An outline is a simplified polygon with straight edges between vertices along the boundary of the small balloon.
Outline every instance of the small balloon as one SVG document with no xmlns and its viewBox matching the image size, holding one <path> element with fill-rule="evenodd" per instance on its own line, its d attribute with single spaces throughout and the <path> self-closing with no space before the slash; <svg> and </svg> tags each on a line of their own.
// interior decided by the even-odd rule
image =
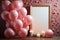
<svg viewBox="0 0 60 40">
<path fill-rule="evenodd" d="M 27 15 L 27 9 L 23 7 L 20 9 L 22 15 L 25 16 Z"/>
<path fill-rule="evenodd" d="M 11 28 L 7 28 L 4 32 L 5 37 L 7 38 L 11 38 L 15 36 L 15 33 Z"/>
<path fill-rule="evenodd" d="M 3 11 L 1 14 L 1 18 L 6 21 L 10 21 L 9 14 L 11 14 L 7 11 Z"/>
<path fill-rule="evenodd" d="M 45 34 L 46 37 L 53 37 L 53 33 L 54 34 L 52 30 L 50 29 L 46 31 Z"/>
<path fill-rule="evenodd" d="M 10 11 L 14 9 L 19 9 L 23 6 L 23 2 L 21 1 L 14 1 L 6 8 L 9 12 Z"/>
<path fill-rule="evenodd" d="M 18 18 L 19 19 L 21 19 L 27 15 L 27 9 L 23 7 L 22 8 L 17 10 L 19 15 Z"/>
<path fill-rule="evenodd" d="M 14 1 L 12 2 L 15 8 L 20 9 L 22 6 L 23 8 L 23 2 L 21 1 Z"/>
<path fill-rule="evenodd" d="M 2 10 L 6 10 L 6 7 L 11 4 L 11 2 L 7 0 L 3 0 L 5 1 L 2 1 Z"/>
<path fill-rule="evenodd" d="M 28 31 L 24 28 L 22 28 L 21 31 L 18 32 L 18 36 L 22 38 L 25 38 L 27 35 Z"/>
<path fill-rule="evenodd" d="M 10 15 L 9 13 L 9 18 L 13 21 L 17 19 L 18 17 L 18 12 L 15 10 L 11 10 Z"/>
<path fill-rule="evenodd" d="M 14 21 L 14 26 L 16 27 L 13 27 L 17 30 L 15 31 L 20 31 L 20 30 L 23 26 L 23 22 L 20 20 L 18 19 Z"/>
<path fill-rule="evenodd" d="M 12 3 L 6 7 L 6 10 L 10 12 L 11 10 L 15 9 L 14 5 Z"/>
<path fill-rule="evenodd" d="M 27 15 L 25 20 L 27 25 L 31 25 L 32 23 L 32 16 L 31 15 Z"/>
</svg>

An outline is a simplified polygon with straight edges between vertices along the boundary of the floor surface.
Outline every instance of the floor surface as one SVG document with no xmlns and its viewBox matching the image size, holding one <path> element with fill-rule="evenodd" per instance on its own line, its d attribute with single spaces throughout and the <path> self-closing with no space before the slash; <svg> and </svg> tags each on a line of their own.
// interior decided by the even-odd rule
<svg viewBox="0 0 60 40">
<path fill-rule="evenodd" d="M 1 40 L 60 40 L 60 36 L 55 36 L 52 38 L 44 38 L 32 37 L 22 38 L 10 39 L 0 39 Z"/>
</svg>

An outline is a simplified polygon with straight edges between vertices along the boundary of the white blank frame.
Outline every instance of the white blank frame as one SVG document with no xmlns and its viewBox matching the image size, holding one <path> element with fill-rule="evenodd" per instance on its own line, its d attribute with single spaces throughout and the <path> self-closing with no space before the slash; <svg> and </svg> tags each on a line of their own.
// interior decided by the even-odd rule
<svg viewBox="0 0 60 40">
<path fill-rule="evenodd" d="M 41 31 L 45 30 L 43 31 L 45 31 L 49 29 L 49 21 L 50 17 L 49 19 L 50 15 L 50 12 L 49 14 L 50 8 L 48 5 L 46 6 L 47 5 L 43 6 L 35 6 L 37 5 L 33 6 L 34 5 L 30 6 L 30 16 L 31 14 L 33 18 L 31 28 L 32 26 L 32 29 L 36 35 L 38 32 L 41 33 Z"/>
</svg>

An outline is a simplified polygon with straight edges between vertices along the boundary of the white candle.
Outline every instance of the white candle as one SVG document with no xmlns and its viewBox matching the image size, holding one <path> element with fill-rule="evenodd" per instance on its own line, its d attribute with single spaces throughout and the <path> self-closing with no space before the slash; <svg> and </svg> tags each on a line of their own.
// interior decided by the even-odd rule
<svg viewBox="0 0 60 40">
<path fill-rule="evenodd" d="M 45 31 L 42 31 L 41 33 L 42 37 L 45 37 Z"/>
<path fill-rule="evenodd" d="M 38 37 L 40 37 L 40 33 L 38 31 L 37 36 Z"/>
<path fill-rule="evenodd" d="M 33 30 L 30 30 L 31 37 L 32 36 L 33 36 L 34 33 Z"/>
</svg>

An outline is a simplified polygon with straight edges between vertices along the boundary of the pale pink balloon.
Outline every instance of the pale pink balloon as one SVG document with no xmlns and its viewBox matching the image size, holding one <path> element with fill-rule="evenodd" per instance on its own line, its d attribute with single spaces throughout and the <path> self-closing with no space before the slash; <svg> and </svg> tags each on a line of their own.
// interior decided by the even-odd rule
<svg viewBox="0 0 60 40">
<path fill-rule="evenodd" d="M 20 9 L 22 6 L 23 8 L 23 1 L 17 1 L 19 0 L 15 1 L 12 2 L 15 8 Z"/>
<path fill-rule="evenodd" d="M 4 36 L 7 38 L 13 38 L 15 36 L 15 32 L 10 28 L 7 28 L 4 32 Z"/>
<path fill-rule="evenodd" d="M 27 37 L 28 31 L 24 28 L 22 28 L 21 31 L 18 32 L 18 36 L 23 38 L 26 37 Z"/>
<path fill-rule="evenodd" d="M 21 20 L 17 19 L 16 19 L 14 23 L 14 29 L 15 27 L 16 31 L 20 31 L 20 30 L 23 26 L 23 22 Z"/>
<path fill-rule="evenodd" d="M 53 37 L 53 33 L 54 34 L 52 30 L 50 29 L 46 31 L 45 34 L 46 37 Z"/>
<path fill-rule="evenodd" d="M 7 0 L 3 0 L 5 1 L 2 1 L 2 9 L 5 10 L 6 10 L 6 7 L 11 4 L 11 2 Z"/>
<path fill-rule="evenodd" d="M 1 18 L 4 20 L 9 21 L 10 20 L 9 16 L 9 12 L 7 11 L 3 11 L 1 14 Z"/>
<path fill-rule="evenodd" d="M 18 17 L 18 12 L 15 10 L 11 10 L 10 15 L 9 13 L 9 18 L 13 21 L 17 19 Z"/>
<path fill-rule="evenodd" d="M 26 21 L 25 19 L 27 25 L 31 25 L 32 23 L 32 16 L 31 15 L 27 15 L 26 17 Z"/>
</svg>

